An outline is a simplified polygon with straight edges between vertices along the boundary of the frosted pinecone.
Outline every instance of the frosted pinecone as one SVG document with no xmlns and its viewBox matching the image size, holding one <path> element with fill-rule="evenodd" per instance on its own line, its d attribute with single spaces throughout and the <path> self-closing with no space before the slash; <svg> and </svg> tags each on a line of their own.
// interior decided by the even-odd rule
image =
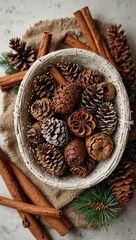
<svg viewBox="0 0 136 240">
<path fill-rule="evenodd" d="M 42 132 L 43 136 L 47 142 L 54 145 L 55 146 L 62 147 L 66 145 L 69 140 L 70 136 L 66 123 L 64 121 L 56 119 L 57 118 L 52 117 L 52 118 L 47 120 L 46 122 L 42 124 Z"/>
<path fill-rule="evenodd" d="M 106 134 L 111 135 L 114 131 L 117 125 L 117 116 L 114 106 L 111 102 L 103 102 L 99 107 L 97 111 L 95 116 L 97 120 L 97 124 L 99 131 L 100 131 Z"/>
<path fill-rule="evenodd" d="M 86 88 L 86 89 L 83 93 L 81 99 L 81 104 L 80 102 L 81 107 L 85 109 L 89 112 L 92 113 L 96 111 L 98 107 L 103 101 L 103 88 L 98 85 L 100 84 L 93 84 Z"/>
</svg>

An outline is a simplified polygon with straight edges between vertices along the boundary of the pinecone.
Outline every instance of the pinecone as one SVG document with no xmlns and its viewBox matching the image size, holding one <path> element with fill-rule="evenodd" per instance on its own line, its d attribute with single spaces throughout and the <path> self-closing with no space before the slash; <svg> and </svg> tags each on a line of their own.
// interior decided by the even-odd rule
<svg viewBox="0 0 136 240">
<path fill-rule="evenodd" d="M 60 85 L 56 91 L 55 91 L 53 99 L 54 106 L 55 112 L 63 114 L 69 114 L 73 112 L 76 108 L 78 104 L 80 96 L 80 92 L 78 86 L 74 84 L 76 83 L 71 82 L 69 83 L 64 84 L 66 85 Z"/>
<path fill-rule="evenodd" d="M 79 138 L 76 138 L 72 140 L 65 146 L 64 151 L 64 156 L 67 164 L 70 166 L 80 165 L 84 160 L 86 155 L 86 150 L 85 145 L 83 140 Z"/>
<path fill-rule="evenodd" d="M 32 46 L 27 46 L 27 43 L 23 41 L 19 38 L 12 38 L 9 43 L 9 47 L 13 49 L 16 53 L 10 53 L 7 55 L 10 63 L 13 67 L 15 69 L 20 70 L 22 71 L 27 69 L 32 65 L 35 60 L 34 50 L 30 47 Z"/>
<path fill-rule="evenodd" d="M 111 82 L 102 82 L 98 85 L 101 86 L 103 89 L 104 93 L 102 94 L 104 94 L 103 99 L 105 101 L 110 101 L 114 100 L 116 94 L 116 90 L 114 86 Z"/>
<path fill-rule="evenodd" d="M 96 122 L 94 118 L 90 113 L 83 109 L 80 109 L 76 111 L 68 118 L 68 125 L 73 134 L 77 136 L 77 137 L 81 137 L 83 138 L 91 135 L 96 127 Z"/>
<path fill-rule="evenodd" d="M 113 150 L 113 142 L 110 136 L 107 135 L 103 133 L 100 133 L 98 132 L 86 138 L 86 146 L 89 156 L 93 159 L 97 161 L 99 161 L 104 160 L 110 156 Z"/>
<path fill-rule="evenodd" d="M 108 39 L 108 44 L 115 61 L 119 67 L 119 71 L 122 78 L 126 87 L 127 88 L 129 89 L 134 82 L 136 78 L 136 72 L 134 68 L 134 64 L 133 62 L 132 55 L 127 39 L 125 34 L 124 36 L 125 31 L 124 30 L 120 30 L 121 26 L 122 25 L 116 25 L 116 24 L 110 26 L 107 31 Z"/>
<path fill-rule="evenodd" d="M 86 88 L 86 89 L 83 93 L 81 98 L 81 102 L 80 104 L 82 108 L 87 110 L 88 112 L 92 113 L 96 111 L 98 107 L 103 101 L 103 88 L 96 84 L 93 84 Z"/>
<path fill-rule="evenodd" d="M 66 81 L 71 82 L 76 80 L 80 71 L 80 68 L 78 64 L 71 62 L 65 62 L 65 63 L 61 65 L 62 64 L 57 64 L 57 66 L 63 76 L 66 80 Z"/>
<path fill-rule="evenodd" d="M 54 114 L 51 102 L 52 101 L 46 98 L 42 98 L 41 100 L 37 100 L 32 104 L 31 109 L 31 113 L 33 117 L 39 121 L 43 121 L 49 118 Z"/>
<path fill-rule="evenodd" d="M 34 123 L 30 129 L 29 129 L 27 133 L 27 137 L 29 141 L 30 142 L 37 145 L 38 144 L 42 142 L 43 140 L 43 138 L 41 132 L 41 123 L 39 122 L 35 122 L 37 123 Z"/>
<path fill-rule="evenodd" d="M 84 178 L 89 175 L 91 171 L 95 168 L 96 164 L 96 162 L 92 159 L 88 157 L 88 158 L 85 159 L 80 165 L 72 166 L 70 168 L 70 172 L 76 177 L 80 178 Z"/>
<path fill-rule="evenodd" d="M 82 71 L 78 76 L 77 82 L 82 89 L 85 90 L 88 86 L 102 82 L 102 76 L 98 70 L 91 69 L 87 69 L 87 70 Z"/>
<path fill-rule="evenodd" d="M 125 204 L 123 205 L 127 205 L 132 198 L 133 197 L 134 185 L 133 171 L 130 166 L 130 163 L 126 162 L 128 161 L 123 161 L 123 162 L 119 164 L 119 165 L 110 176 L 108 182 L 108 183 L 111 187 L 112 191 L 114 194 L 116 198 L 119 202 Z"/>
<path fill-rule="evenodd" d="M 64 121 L 56 119 L 56 118 L 53 117 L 49 119 L 44 123 L 42 125 L 42 132 L 43 136 L 47 142 L 54 145 L 55 146 L 62 147 L 67 144 L 68 140 L 69 142 L 70 135 L 68 131 L 68 129 L 66 123 Z"/>
<path fill-rule="evenodd" d="M 34 80 L 34 88 L 37 95 L 41 98 L 45 97 L 50 98 L 52 98 L 54 93 L 54 91 L 57 85 L 56 85 L 55 81 L 54 81 L 52 76 L 48 73 L 45 74 L 36 76 Z"/>
<path fill-rule="evenodd" d="M 66 167 L 66 165 L 63 154 L 57 148 L 52 145 L 51 145 L 48 143 L 42 143 L 41 145 L 40 143 L 37 149 L 36 155 L 38 163 L 39 163 L 46 172 L 53 176 L 61 176 L 63 173 Z"/>
<path fill-rule="evenodd" d="M 114 131 L 117 125 L 117 116 L 114 106 L 111 102 L 103 102 L 98 108 L 98 109 L 95 116 L 96 117 L 98 129 L 99 131 L 104 133 L 108 135 L 111 135 Z"/>
</svg>

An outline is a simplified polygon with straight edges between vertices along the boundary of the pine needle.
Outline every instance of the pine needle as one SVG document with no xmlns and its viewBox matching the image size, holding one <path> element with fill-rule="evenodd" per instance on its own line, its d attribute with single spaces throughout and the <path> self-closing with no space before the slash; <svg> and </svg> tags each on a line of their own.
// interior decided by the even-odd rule
<svg viewBox="0 0 136 240">
<path fill-rule="evenodd" d="M 76 214 L 83 214 L 88 222 L 88 223 L 92 223 L 97 222 L 98 226 L 107 228 L 111 223 L 114 217 L 115 218 L 116 217 L 120 210 L 120 208 L 118 206 L 118 202 L 114 196 L 110 189 L 105 183 L 106 182 L 102 182 L 91 189 L 87 192 L 76 197 L 74 201 L 73 202 L 73 208 Z"/>
</svg>

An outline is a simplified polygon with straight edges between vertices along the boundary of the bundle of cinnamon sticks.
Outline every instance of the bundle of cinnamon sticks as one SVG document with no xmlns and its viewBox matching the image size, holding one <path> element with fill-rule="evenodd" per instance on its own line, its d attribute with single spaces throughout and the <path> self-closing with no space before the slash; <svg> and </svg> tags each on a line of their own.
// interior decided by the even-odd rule
<svg viewBox="0 0 136 240">
<path fill-rule="evenodd" d="M 109 60 L 114 67 L 118 70 L 118 68 L 111 54 L 109 49 L 104 40 L 100 35 L 97 29 L 94 21 L 91 15 L 90 11 L 88 7 L 85 7 L 75 12 L 74 15 L 81 31 L 88 44 L 88 46 L 87 46 L 75 38 L 68 34 L 65 39 L 64 42 L 69 45 L 69 46 L 83 49 L 90 50 Z"/>
<path fill-rule="evenodd" d="M 69 34 L 65 37 L 64 42 L 71 47 L 84 49 L 86 50 L 90 50 L 109 60 L 114 67 L 118 70 L 118 68 L 114 60 L 106 43 L 102 38 L 99 33 L 95 25 L 95 23 L 91 15 L 90 11 L 88 7 L 85 7 L 75 12 L 74 15 L 82 33 L 87 42 L 88 46 L 80 41 Z M 21 82 L 27 71 L 22 71 L 11 75 L 0 77 L 0 86 L 2 91 L 7 91 Z M 50 50 L 52 34 L 48 32 L 44 32 L 41 40 L 39 50 L 37 55 L 37 59 L 38 59 L 42 56 L 46 55 L 49 51 Z"/>
<path fill-rule="evenodd" d="M 37 240 L 48 240 L 49 238 L 45 235 L 45 231 L 40 225 L 36 218 L 32 215 L 40 215 L 41 219 L 47 223 L 53 228 L 62 236 L 63 236 L 68 232 L 70 227 L 70 223 L 62 216 L 62 211 L 54 208 L 47 200 L 34 184 L 15 166 L 10 160 L 6 153 L 0 148 L 0 173 L 13 199 L 13 200 L 8 199 L 4 197 L 0 196 L 0 204 L 13 208 L 17 209 L 20 216 L 22 220 L 24 227 L 28 227 L 31 232 Z M 25 195 L 30 199 L 30 203 L 26 203 Z"/>
</svg>

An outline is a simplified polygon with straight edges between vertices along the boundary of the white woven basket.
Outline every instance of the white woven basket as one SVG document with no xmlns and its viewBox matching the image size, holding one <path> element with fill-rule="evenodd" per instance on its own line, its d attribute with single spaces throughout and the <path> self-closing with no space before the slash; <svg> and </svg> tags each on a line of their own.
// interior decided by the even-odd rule
<svg viewBox="0 0 136 240">
<path fill-rule="evenodd" d="M 89 51 L 77 49 L 63 49 L 65 50 L 56 51 L 49 54 L 41 58 L 35 62 L 27 72 L 21 84 L 17 97 L 15 106 L 14 117 L 14 122 L 16 135 L 19 148 L 21 154 L 25 164 L 30 169 L 32 173 L 36 176 L 42 181 L 54 187 L 57 187 L 61 189 L 84 189 L 93 186 L 97 184 L 103 180 L 108 177 L 115 168 L 119 162 L 126 145 L 127 138 L 130 125 L 130 110 L 128 97 L 125 89 L 124 85 L 120 76 L 113 66 L 105 59 L 94 53 Z M 107 159 L 99 162 L 94 170 L 86 178 L 80 179 L 74 177 L 70 175 L 66 177 L 53 177 L 45 173 L 37 163 L 33 150 L 30 144 L 27 139 L 26 134 L 31 121 L 30 116 L 30 107 L 32 103 L 33 87 L 33 82 L 32 80 L 35 76 L 40 75 L 47 71 L 49 67 L 53 64 L 66 62 L 67 61 L 72 61 L 86 68 L 91 68 L 99 70 L 105 77 L 105 81 L 108 81 L 113 83 L 116 89 L 116 98 L 114 104 L 117 112 L 118 118 L 118 122 L 116 130 L 113 137 L 114 145 L 114 150 L 111 156 Z"/>
</svg>

